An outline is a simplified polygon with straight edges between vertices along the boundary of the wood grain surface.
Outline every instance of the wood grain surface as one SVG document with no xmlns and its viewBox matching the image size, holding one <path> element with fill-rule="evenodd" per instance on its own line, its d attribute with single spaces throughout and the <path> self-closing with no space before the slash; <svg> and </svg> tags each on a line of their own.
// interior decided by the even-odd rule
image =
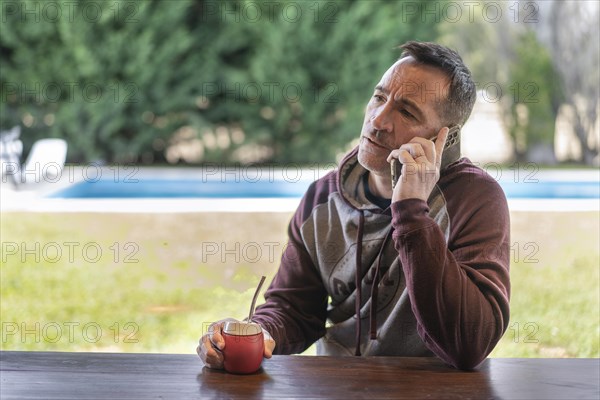
<svg viewBox="0 0 600 400">
<path fill-rule="evenodd" d="M 304 398 L 352 399 L 360 398 L 379 399 L 488 399 L 599 399 L 600 359 L 488 359 L 473 371 L 462 371 L 451 368 L 436 358 L 277 356 L 263 362 L 261 370 L 251 375 L 234 375 L 222 371 L 205 368 L 196 355 L 167 354 L 94 353 L 30 352 L 0 351 L 0 399 L 213 399 L 264 398 L 271 399 Z"/>
</svg>

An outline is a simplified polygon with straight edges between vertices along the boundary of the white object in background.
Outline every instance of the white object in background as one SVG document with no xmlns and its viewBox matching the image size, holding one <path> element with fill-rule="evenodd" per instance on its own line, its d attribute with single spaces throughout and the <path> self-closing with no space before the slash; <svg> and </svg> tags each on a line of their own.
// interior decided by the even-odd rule
<svg viewBox="0 0 600 400">
<path fill-rule="evenodd" d="M 2 183 L 10 182 L 17 186 L 24 184 L 35 184 L 47 182 L 53 183 L 59 180 L 62 174 L 66 160 L 67 150 L 67 145 L 66 141 L 62 139 L 53 138 L 51 139 L 42 139 L 35 142 L 28 155 L 25 164 L 21 166 L 18 158 L 14 152 L 12 157 L 3 157 L 2 162 Z"/>
<path fill-rule="evenodd" d="M 35 177 L 36 183 L 39 183 L 38 180 L 53 180 L 60 177 L 66 160 L 67 148 L 66 140 L 53 138 L 54 139 L 42 139 L 35 142 L 21 171 L 22 177 L 22 182 L 28 183 L 32 181 L 29 177 Z"/>
</svg>

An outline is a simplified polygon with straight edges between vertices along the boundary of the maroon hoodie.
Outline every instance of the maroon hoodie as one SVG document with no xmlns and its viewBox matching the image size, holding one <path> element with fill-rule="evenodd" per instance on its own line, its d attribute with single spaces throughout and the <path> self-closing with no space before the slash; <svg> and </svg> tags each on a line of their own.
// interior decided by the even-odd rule
<svg viewBox="0 0 600 400">
<path fill-rule="evenodd" d="M 316 341 L 319 355 L 410 356 L 437 356 L 457 368 L 468 369 L 475 367 L 490 353 L 505 331 L 509 320 L 509 213 L 504 193 L 496 181 L 465 158 L 451 164 L 442 173 L 427 202 L 415 198 L 399 201 L 384 209 L 370 202 L 365 176 L 369 173 L 358 163 L 356 148 L 344 159 L 339 169 L 313 183 L 304 196 L 289 225 L 289 241 L 278 271 L 265 295 L 266 303 L 258 307 L 253 319 L 270 332 L 276 342 L 275 354 L 300 353 Z"/>
</svg>

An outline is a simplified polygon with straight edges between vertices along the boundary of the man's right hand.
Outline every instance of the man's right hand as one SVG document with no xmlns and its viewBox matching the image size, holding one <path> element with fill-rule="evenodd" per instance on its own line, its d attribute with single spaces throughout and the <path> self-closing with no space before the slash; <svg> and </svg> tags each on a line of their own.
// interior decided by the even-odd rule
<svg viewBox="0 0 600 400">
<path fill-rule="evenodd" d="M 210 325 L 208 329 L 208 333 L 202 336 L 196 349 L 197 353 L 205 365 L 210 368 L 217 369 L 224 369 L 223 363 L 224 361 L 222 352 L 225 347 L 225 343 L 222 334 L 222 330 L 226 321 L 237 321 L 232 318 L 228 318 L 216 322 Z M 274 349 L 276 344 L 269 333 L 263 327 L 264 343 L 264 358 L 271 358 Z"/>
<path fill-rule="evenodd" d="M 217 369 L 223 369 L 223 357 L 222 350 L 225 346 L 225 342 L 221 333 L 225 322 L 234 319 L 229 318 L 211 324 L 208 329 L 208 333 L 202 336 L 199 341 L 199 344 L 196 350 L 200 358 L 207 367 Z"/>
</svg>

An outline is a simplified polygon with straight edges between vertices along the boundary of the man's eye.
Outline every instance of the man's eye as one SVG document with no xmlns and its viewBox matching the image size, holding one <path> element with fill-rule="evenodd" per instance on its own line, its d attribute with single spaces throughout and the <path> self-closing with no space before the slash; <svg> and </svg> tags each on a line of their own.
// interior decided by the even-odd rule
<svg viewBox="0 0 600 400">
<path fill-rule="evenodd" d="M 374 94 L 373 97 L 374 101 L 379 102 L 385 102 L 385 100 L 383 96 L 376 94 Z"/>
<path fill-rule="evenodd" d="M 400 110 L 400 112 L 404 115 L 409 118 L 414 118 L 414 117 L 411 113 L 404 109 Z"/>
</svg>

